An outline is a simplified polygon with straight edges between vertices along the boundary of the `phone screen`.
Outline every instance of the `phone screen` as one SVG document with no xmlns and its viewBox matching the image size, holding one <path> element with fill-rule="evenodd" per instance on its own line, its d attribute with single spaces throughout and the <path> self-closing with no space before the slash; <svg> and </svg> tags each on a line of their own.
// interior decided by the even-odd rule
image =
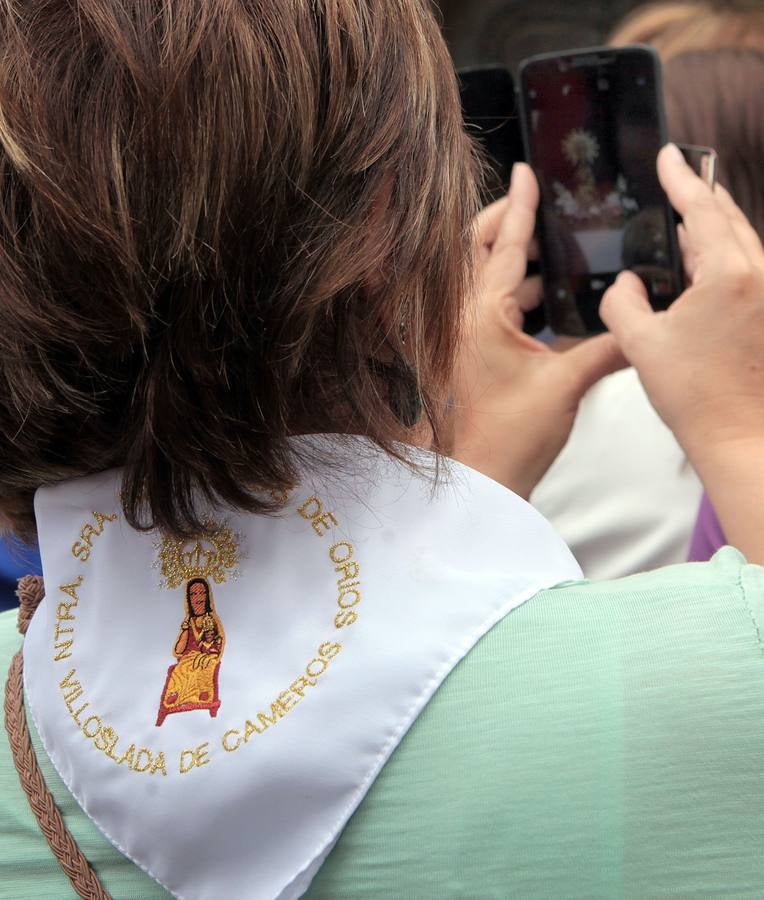
<svg viewBox="0 0 764 900">
<path fill-rule="evenodd" d="M 665 140 L 658 59 L 647 48 L 612 48 L 528 60 L 521 70 L 524 134 L 527 152 L 540 183 L 539 231 L 547 313 L 551 327 L 560 334 L 583 335 L 605 330 L 597 312 L 602 296 L 622 269 L 632 269 L 644 280 L 654 308 L 666 308 L 680 291 L 680 271 L 671 208 L 654 171 L 656 156 Z"/>
</svg>

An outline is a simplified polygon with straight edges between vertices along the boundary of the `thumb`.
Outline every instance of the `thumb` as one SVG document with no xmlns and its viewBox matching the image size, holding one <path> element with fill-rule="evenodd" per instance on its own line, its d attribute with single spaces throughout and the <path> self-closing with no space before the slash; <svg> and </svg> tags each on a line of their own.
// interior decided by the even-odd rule
<svg viewBox="0 0 764 900">
<path fill-rule="evenodd" d="M 615 338 L 610 334 L 601 334 L 583 341 L 562 354 L 572 378 L 572 385 L 575 395 L 573 399 L 577 403 L 590 388 L 603 377 L 621 369 L 628 365 Z"/>
<path fill-rule="evenodd" d="M 652 321 L 655 314 L 649 302 L 647 292 L 640 278 L 632 272 L 626 271 L 621 273 L 603 297 L 599 312 L 601 318 L 620 347 L 628 354 L 628 347 L 633 337 L 648 324 Z"/>
</svg>

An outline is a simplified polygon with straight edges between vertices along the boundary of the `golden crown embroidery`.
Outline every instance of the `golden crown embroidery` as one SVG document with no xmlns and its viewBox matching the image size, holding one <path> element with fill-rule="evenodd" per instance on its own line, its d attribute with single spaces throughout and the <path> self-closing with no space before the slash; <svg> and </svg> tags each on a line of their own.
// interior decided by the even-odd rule
<svg viewBox="0 0 764 900">
<path fill-rule="evenodd" d="M 208 538 L 197 540 L 191 548 L 181 540 L 165 538 L 160 545 L 159 559 L 164 587 L 174 589 L 185 583 L 184 615 L 172 651 L 176 661 L 169 666 L 160 702 L 156 725 L 161 726 L 168 714 L 195 710 L 208 710 L 211 717 L 216 716 L 221 704 L 218 679 L 225 643 L 225 634 L 215 606 L 210 582 L 226 583 L 229 571 L 235 569 L 239 562 L 238 547 L 233 533 L 229 527 L 219 526 L 212 529 Z"/>
</svg>

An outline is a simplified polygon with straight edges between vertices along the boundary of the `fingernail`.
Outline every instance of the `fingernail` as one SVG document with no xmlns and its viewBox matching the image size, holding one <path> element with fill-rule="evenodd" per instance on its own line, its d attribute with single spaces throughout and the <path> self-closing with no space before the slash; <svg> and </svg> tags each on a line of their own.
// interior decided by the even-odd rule
<svg viewBox="0 0 764 900">
<path fill-rule="evenodd" d="M 529 172 L 533 171 L 527 162 L 523 161 L 517 161 L 513 163 L 511 174 L 511 181 L 518 177 L 519 173 L 523 171 Z"/>
<path fill-rule="evenodd" d="M 668 143 L 664 146 L 663 151 L 664 155 L 671 164 L 678 165 L 686 165 L 684 157 L 675 143 Z"/>
<path fill-rule="evenodd" d="M 521 164 L 519 162 L 515 162 L 512 166 L 510 181 L 510 187 L 514 185 L 515 180 Z"/>
</svg>

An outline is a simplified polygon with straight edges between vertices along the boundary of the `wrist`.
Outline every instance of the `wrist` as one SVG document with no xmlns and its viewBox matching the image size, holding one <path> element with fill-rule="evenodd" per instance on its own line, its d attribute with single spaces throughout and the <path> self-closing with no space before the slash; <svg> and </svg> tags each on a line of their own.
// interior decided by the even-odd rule
<svg viewBox="0 0 764 900">
<path fill-rule="evenodd" d="M 747 447 L 755 447 L 764 437 L 764 405 L 759 391 L 747 390 L 739 384 L 717 384 L 713 389 L 699 379 L 694 380 L 685 372 L 674 379 L 681 388 L 680 394 L 671 397 L 669 403 L 657 390 L 651 390 L 651 384 L 643 379 L 648 395 L 663 419 L 696 467 L 706 458 L 723 460 L 729 453 L 745 453 Z"/>
<path fill-rule="evenodd" d="M 750 422 L 743 426 L 738 423 L 726 423 L 718 422 L 708 427 L 697 425 L 683 430 L 677 429 L 674 433 L 697 472 L 703 477 L 702 473 L 708 471 L 710 476 L 717 471 L 734 471 L 737 467 L 746 472 L 749 468 L 761 469 L 764 458 L 764 422 Z"/>
<path fill-rule="evenodd" d="M 740 549 L 750 562 L 764 564 L 764 433 L 753 433 L 710 442 L 688 455 L 697 472 L 710 499 L 720 523 L 726 542 Z"/>
</svg>

